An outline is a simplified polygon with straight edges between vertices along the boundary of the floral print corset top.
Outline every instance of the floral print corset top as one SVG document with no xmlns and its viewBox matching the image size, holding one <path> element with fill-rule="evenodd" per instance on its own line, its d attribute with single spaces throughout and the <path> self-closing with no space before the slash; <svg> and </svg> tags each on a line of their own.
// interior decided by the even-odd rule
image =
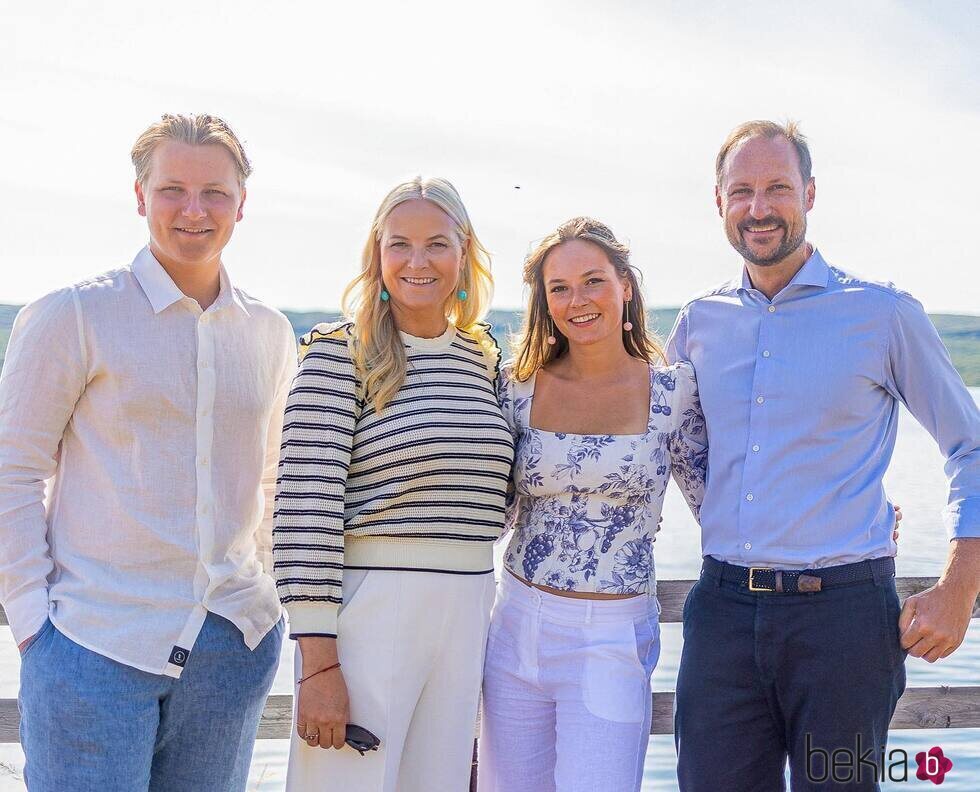
<svg viewBox="0 0 980 792">
<path fill-rule="evenodd" d="M 650 367 L 650 409 L 646 433 L 634 435 L 587 435 L 542 431 L 529 425 L 535 376 L 522 383 L 513 379 L 511 365 L 502 370 L 500 393 L 501 407 L 515 437 L 516 450 L 512 488 L 507 507 L 507 527 L 515 529 L 503 558 L 507 568 L 527 581 L 563 590 L 627 594 L 655 593 L 653 545 L 669 476 L 674 476 L 696 518 L 702 501 L 707 468 L 707 440 L 693 366 L 684 362 L 667 367 Z"/>
</svg>

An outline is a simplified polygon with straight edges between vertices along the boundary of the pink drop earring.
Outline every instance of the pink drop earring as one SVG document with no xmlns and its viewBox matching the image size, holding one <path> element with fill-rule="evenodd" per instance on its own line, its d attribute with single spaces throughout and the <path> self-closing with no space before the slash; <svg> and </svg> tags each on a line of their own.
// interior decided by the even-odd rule
<svg viewBox="0 0 980 792">
<path fill-rule="evenodd" d="M 554 323 L 553 319 L 549 314 L 550 326 L 551 330 L 546 340 L 549 345 L 556 345 L 556 338 L 554 334 Z"/>
<path fill-rule="evenodd" d="M 623 325 L 623 329 L 625 332 L 629 332 L 633 329 L 633 325 L 629 319 L 629 301 L 625 301 L 625 320 Z"/>
</svg>

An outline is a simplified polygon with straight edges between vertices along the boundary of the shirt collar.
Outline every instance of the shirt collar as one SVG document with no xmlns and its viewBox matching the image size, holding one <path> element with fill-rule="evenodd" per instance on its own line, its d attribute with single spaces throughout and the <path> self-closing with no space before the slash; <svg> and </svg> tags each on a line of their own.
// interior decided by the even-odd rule
<svg viewBox="0 0 980 792">
<path fill-rule="evenodd" d="M 132 263 L 132 271 L 153 309 L 154 313 L 158 314 L 186 296 L 178 287 L 147 246 L 142 249 Z M 213 310 L 219 310 L 229 305 L 234 305 L 248 317 L 249 312 L 231 282 L 224 265 L 219 266 L 219 294 L 212 307 Z"/>
<path fill-rule="evenodd" d="M 160 313 L 171 305 L 181 300 L 185 297 L 147 246 L 142 249 L 136 257 L 132 265 L 132 270 L 135 276 L 156 314 Z"/>
<path fill-rule="evenodd" d="M 219 294 L 214 304 L 213 308 L 217 310 L 226 307 L 230 305 L 235 307 L 243 313 L 246 317 L 250 315 L 248 310 L 241 298 L 238 290 L 233 287 L 227 272 L 223 264 L 219 268 L 219 275 L 220 283 Z"/>
<path fill-rule="evenodd" d="M 811 286 L 826 288 L 828 284 L 830 272 L 829 267 L 816 247 L 814 247 L 811 255 L 789 283 L 783 290 L 796 286 Z M 754 288 L 749 277 L 747 269 L 743 264 L 741 283 L 739 290 L 750 290 Z"/>
</svg>

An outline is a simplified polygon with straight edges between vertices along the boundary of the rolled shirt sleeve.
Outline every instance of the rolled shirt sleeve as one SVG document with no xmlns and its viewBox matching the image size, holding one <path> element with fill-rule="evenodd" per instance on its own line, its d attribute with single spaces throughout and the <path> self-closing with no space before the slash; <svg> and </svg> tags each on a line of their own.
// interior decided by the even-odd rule
<svg viewBox="0 0 980 792">
<path fill-rule="evenodd" d="M 949 482 L 949 495 L 943 518 L 950 538 L 980 537 L 980 411 L 952 363 L 936 329 L 918 301 L 906 294 L 898 294 L 889 329 L 887 353 L 884 358 L 884 387 L 896 398 L 902 401 L 912 414 L 936 441 L 946 460 L 945 472 Z"/>
</svg>

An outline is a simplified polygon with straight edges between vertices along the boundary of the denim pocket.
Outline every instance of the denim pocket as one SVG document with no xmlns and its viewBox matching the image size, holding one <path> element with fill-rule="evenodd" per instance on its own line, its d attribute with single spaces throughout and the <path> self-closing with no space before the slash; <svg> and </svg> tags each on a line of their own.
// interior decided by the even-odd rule
<svg viewBox="0 0 980 792">
<path fill-rule="evenodd" d="M 22 659 L 28 655 L 28 654 L 53 627 L 50 618 L 47 618 L 41 627 L 28 641 L 27 645 L 21 650 L 20 655 Z"/>
</svg>

